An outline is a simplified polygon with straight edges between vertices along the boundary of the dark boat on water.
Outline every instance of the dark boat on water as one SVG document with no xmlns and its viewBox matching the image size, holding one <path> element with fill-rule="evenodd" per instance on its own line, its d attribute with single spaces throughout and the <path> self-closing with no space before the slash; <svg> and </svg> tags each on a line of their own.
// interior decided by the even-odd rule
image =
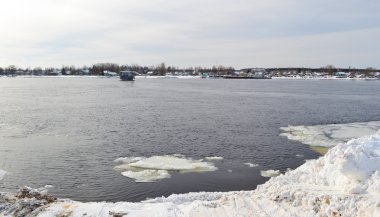
<svg viewBox="0 0 380 217">
<path fill-rule="evenodd" d="M 133 71 L 120 71 L 120 79 L 123 81 L 132 81 L 134 80 L 135 76 L 137 73 Z"/>
</svg>

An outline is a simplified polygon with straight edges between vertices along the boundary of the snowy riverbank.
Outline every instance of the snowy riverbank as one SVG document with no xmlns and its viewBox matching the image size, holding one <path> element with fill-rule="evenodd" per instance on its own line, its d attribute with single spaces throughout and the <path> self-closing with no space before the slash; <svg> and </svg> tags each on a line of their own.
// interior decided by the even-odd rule
<svg viewBox="0 0 380 217">
<path fill-rule="evenodd" d="M 315 160 L 311 160 L 294 170 L 273 178 L 253 191 L 227 192 L 223 193 L 219 192 L 209 193 L 204 192 L 173 195 L 166 198 L 157 198 L 137 203 L 123 202 L 113 203 L 99 202 L 84 203 L 60 199 L 56 201 L 51 201 L 51 197 L 42 196 L 34 191 L 16 194 L 4 193 L 0 195 L 0 215 L 9 216 L 20 213 L 33 213 L 33 216 L 147 216 L 365 216 L 372 217 L 380 216 L 380 130 L 373 135 L 351 140 L 330 149 L 326 155 Z"/>
</svg>

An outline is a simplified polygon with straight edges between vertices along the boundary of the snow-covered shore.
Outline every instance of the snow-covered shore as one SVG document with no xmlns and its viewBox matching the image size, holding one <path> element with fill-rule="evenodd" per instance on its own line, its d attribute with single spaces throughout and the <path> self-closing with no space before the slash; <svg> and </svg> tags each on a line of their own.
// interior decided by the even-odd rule
<svg viewBox="0 0 380 217">
<path fill-rule="evenodd" d="M 0 216 L 12 216 L 21 213 L 27 213 L 31 216 L 208 216 L 339 216 L 362 216 L 375 217 L 380 216 L 380 130 L 373 135 L 351 140 L 349 142 L 340 144 L 330 149 L 327 154 L 315 160 L 310 160 L 298 168 L 285 174 L 273 178 L 253 191 L 225 192 L 203 192 L 174 195 L 144 201 L 139 203 L 121 202 L 116 203 L 98 202 L 83 203 L 64 199 L 59 199 L 51 202 L 52 197 L 42 196 L 46 193 L 38 194 L 32 190 L 17 195 L 6 193 L 0 194 Z"/>
<path fill-rule="evenodd" d="M 54 76 L 42 75 L 38 76 L 30 75 L 19 75 L 15 77 L 0 76 L 0 78 L 7 78 L 11 79 L 18 78 L 115 78 L 119 79 L 119 77 L 117 76 L 110 76 L 112 77 L 93 75 L 60 75 Z M 352 80 L 369 81 L 373 81 L 380 80 L 380 78 L 376 77 L 372 78 L 348 78 L 326 77 L 300 77 L 302 76 L 294 77 L 287 77 L 283 76 L 285 77 L 271 77 L 272 79 L 291 80 Z M 134 79 L 200 79 L 203 77 L 199 75 L 168 75 L 164 76 L 148 75 L 138 75 L 134 77 L 136 78 Z"/>
</svg>

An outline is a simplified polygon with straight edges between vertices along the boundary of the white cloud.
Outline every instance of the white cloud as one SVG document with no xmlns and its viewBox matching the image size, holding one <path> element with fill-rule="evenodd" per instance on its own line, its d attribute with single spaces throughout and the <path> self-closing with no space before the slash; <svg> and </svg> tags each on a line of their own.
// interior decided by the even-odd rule
<svg viewBox="0 0 380 217">
<path fill-rule="evenodd" d="M 340 0 L 331 1 L 271 0 L 267 1 L 247 0 L 228 1 L 224 0 L 185 0 L 181 1 L 165 0 L 12 0 L 2 4 L 0 8 L 0 25 L 2 29 L 0 36 L 0 66 L 15 64 L 19 66 L 60 66 L 64 64 L 89 65 L 98 62 L 114 62 L 122 64 L 138 63 L 144 65 L 150 65 L 165 62 L 170 65 L 186 66 L 224 64 L 239 68 L 251 66 L 319 66 L 327 64 L 362 67 L 369 66 L 379 67 L 377 58 L 380 54 L 377 39 L 380 35 L 380 15 L 376 12 L 380 7 L 378 1 Z"/>
</svg>

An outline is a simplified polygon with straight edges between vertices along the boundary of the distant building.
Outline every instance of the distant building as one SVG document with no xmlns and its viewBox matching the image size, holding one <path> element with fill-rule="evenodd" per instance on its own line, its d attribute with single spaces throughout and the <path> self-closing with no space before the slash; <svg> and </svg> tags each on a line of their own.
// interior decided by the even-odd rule
<svg viewBox="0 0 380 217">
<path fill-rule="evenodd" d="M 88 69 L 83 69 L 79 70 L 79 75 L 90 75 L 90 70 Z"/>
<path fill-rule="evenodd" d="M 118 73 L 109 71 L 104 71 L 103 74 L 104 72 L 104 76 L 110 77 L 114 76 L 118 76 Z"/>
<path fill-rule="evenodd" d="M 53 76 L 57 76 L 62 75 L 61 70 L 55 69 L 52 71 L 48 72 L 48 74 L 46 75 Z"/>
<path fill-rule="evenodd" d="M 344 72 L 338 71 L 340 72 L 336 72 L 335 75 L 336 78 L 346 78 L 349 76 Z"/>
</svg>

